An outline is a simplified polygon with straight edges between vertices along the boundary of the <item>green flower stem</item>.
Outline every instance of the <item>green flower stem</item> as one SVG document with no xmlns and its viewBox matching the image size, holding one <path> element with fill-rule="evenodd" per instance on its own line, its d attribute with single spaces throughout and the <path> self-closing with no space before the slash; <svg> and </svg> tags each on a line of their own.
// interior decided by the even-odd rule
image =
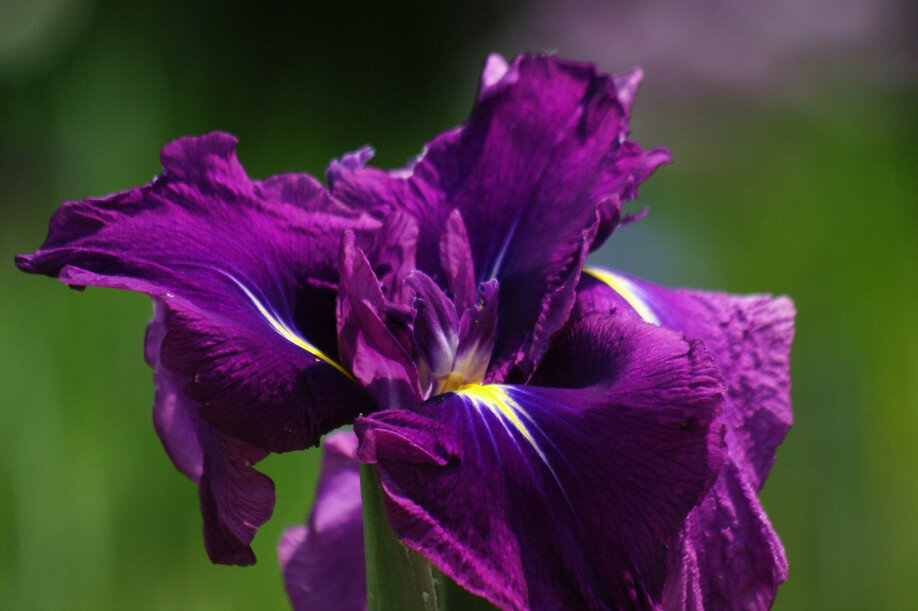
<svg viewBox="0 0 918 611">
<path fill-rule="evenodd" d="M 435 581 L 431 565 L 421 555 L 402 544 L 388 523 L 385 513 L 381 483 L 375 465 L 361 464 L 360 471 L 367 577 L 368 611 L 404 610 L 409 611 L 438 611 Z"/>
<path fill-rule="evenodd" d="M 496 611 L 497 608 L 484 599 L 473 594 L 461 587 L 434 567 L 434 572 L 438 594 L 437 601 L 439 611 Z"/>
<path fill-rule="evenodd" d="M 360 464 L 360 470 L 367 576 L 368 611 L 481 611 L 495 609 L 489 603 L 463 589 L 436 569 L 422 556 L 402 543 L 390 526 L 386 517 L 383 501 L 383 493 L 377 469 L 374 465 Z"/>
</svg>

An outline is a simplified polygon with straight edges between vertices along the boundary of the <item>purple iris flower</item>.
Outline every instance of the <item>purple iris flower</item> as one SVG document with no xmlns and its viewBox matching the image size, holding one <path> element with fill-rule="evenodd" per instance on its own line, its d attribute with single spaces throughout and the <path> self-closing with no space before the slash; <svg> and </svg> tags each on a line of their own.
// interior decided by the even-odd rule
<svg viewBox="0 0 918 611">
<path fill-rule="evenodd" d="M 305 449 L 339 426 L 352 423 L 355 431 L 328 437 L 317 500 L 308 525 L 287 531 L 279 551 L 294 606 L 360 607 L 365 598 L 357 461 L 378 469 L 388 520 L 400 539 L 462 587 L 502 608 L 767 607 L 786 574 L 785 554 L 756 498 L 791 419 L 788 365 L 794 310 L 789 300 L 664 289 L 610 270 L 584 268 L 585 260 L 626 218 L 621 206 L 669 155 L 662 149 L 645 151 L 627 138 L 627 119 L 641 73 L 609 77 L 587 65 L 527 54 L 509 64 L 496 55 L 487 59 L 473 113 L 464 125 L 437 136 L 407 168 L 389 172 L 366 166 L 373 153 L 368 147 L 330 163 L 327 188 L 306 174 L 285 174 L 258 181 L 249 179 L 235 156 L 235 140 L 224 133 L 180 139 L 163 148 L 163 172 L 148 185 L 99 199 L 68 202 L 54 215 L 45 245 L 16 262 L 25 271 L 51 275 L 74 287 L 103 286 L 144 292 L 155 300 L 144 349 L 156 382 L 154 425 L 176 467 L 198 484 L 207 552 L 215 563 L 254 563 L 250 540 L 274 508 L 273 482 L 252 467 L 269 453 Z"/>
</svg>

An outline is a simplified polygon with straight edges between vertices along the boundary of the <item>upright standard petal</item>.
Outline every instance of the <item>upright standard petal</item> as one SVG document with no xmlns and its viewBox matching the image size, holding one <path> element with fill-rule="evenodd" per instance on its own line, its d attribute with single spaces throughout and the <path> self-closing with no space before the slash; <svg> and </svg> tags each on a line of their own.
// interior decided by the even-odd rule
<svg viewBox="0 0 918 611">
<path fill-rule="evenodd" d="M 666 608 L 768 608 L 772 603 L 778 586 L 787 578 L 787 562 L 781 544 L 757 498 L 775 456 L 775 450 L 791 423 L 789 360 L 793 331 L 794 308 L 789 299 L 764 296 L 737 296 L 700 291 L 667 289 L 611 270 L 590 269 L 579 287 L 576 316 L 614 310 L 683 332 L 688 337 L 703 341 L 724 377 L 727 391 L 725 409 L 721 419 L 726 425 L 727 462 L 710 492 L 692 511 L 670 548 L 669 573 L 663 600 Z"/>
<path fill-rule="evenodd" d="M 354 456 L 358 441 L 351 431 L 333 433 L 324 439 L 322 469 L 317 487 L 315 503 L 306 525 L 292 527 L 285 532 L 278 546 L 278 552 L 288 595 L 295 610 L 320 609 L 333 609 L 343 611 L 360 611 L 366 608 L 367 598 L 359 465 Z"/>
<path fill-rule="evenodd" d="M 463 587 L 503 608 L 574 608 L 649 607 L 659 600 L 664 581 L 666 544 L 681 526 L 687 512 L 708 489 L 722 461 L 721 430 L 715 423 L 723 402 L 722 385 L 715 367 L 700 344 L 687 342 L 678 334 L 626 317 L 596 316 L 567 328 L 546 357 L 550 370 L 538 369 L 535 378 L 542 386 L 471 385 L 437 397 L 413 410 L 387 410 L 356 421 L 355 429 L 361 441 L 357 458 L 378 465 L 390 522 L 403 542 L 417 550 Z"/>
<path fill-rule="evenodd" d="M 482 88 L 467 124 L 434 138 L 419 158 L 403 170 L 388 172 L 359 166 L 368 159 L 365 150 L 331 166 L 332 194 L 353 205 L 371 209 L 385 206 L 413 215 L 419 223 L 418 260 L 421 268 L 441 284 L 453 270 L 440 267 L 441 237 L 453 211 L 458 211 L 468 231 L 477 284 L 496 277 L 501 284 L 500 321 L 491 378 L 500 381 L 514 367 L 522 378 L 530 374 L 546 346 L 549 337 L 563 325 L 571 306 L 584 256 L 603 241 L 620 219 L 620 204 L 636 196 L 636 186 L 669 156 L 663 149 L 645 152 L 627 138 L 627 116 L 637 77 L 617 80 L 597 72 L 593 66 L 562 61 L 551 57 L 526 55 L 508 65 L 495 55 L 487 62 L 482 79 Z"/>
<path fill-rule="evenodd" d="M 365 411 L 369 400 L 337 364 L 334 318 L 338 245 L 343 230 L 370 232 L 380 223 L 331 199 L 319 184 L 307 176 L 283 175 L 260 183 L 249 180 L 235 156 L 235 139 L 223 133 L 182 139 L 163 148 L 163 172 L 149 185 L 104 198 L 65 203 L 53 217 L 47 242 L 34 254 L 17 257 L 17 265 L 25 271 L 55 276 L 73 286 L 98 285 L 145 292 L 164 303 L 166 332 L 161 344 L 161 363 L 174 374 L 188 380 L 183 393 L 201 404 L 200 416 L 222 432 L 264 450 L 285 451 L 316 444 L 320 435 Z"/>
</svg>

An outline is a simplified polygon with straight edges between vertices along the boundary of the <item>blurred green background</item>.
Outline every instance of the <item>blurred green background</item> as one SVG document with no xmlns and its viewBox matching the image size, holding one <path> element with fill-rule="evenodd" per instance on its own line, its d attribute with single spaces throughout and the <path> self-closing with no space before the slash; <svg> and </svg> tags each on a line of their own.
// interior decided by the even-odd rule
<svg viewBox="0 0 918 611">
<path fill-rule="evenodd" d="M 779 454 L 762 499 L 787 548 L 792 573 L 777 597 L 777 609 L 909 608 L 918 598 L 918 241 L 915 48 L 909 4 L 859 2 L 731 3 L 592 2 L 370 2 L 275 6 L 252 2 L 116 2 L 63 0 L 5 1 L 0 8 L 0 282 L 0 609 L 222 609 L 283 608 L 286 604 L 274 548 L 281 530 L 305 517 L 315 482 L 318 451 L 269 457 L 262 467 L 277 483 L 278 508 L 253 542 L 260 563 L 247 569 L 211 566 L 202 547 L 196 488 L 172 468 L 151 427 L 152 379 L 142 357 L 142 335 L 152 307 L 144 296 L 93 289 L 78 294 L 51 280 L 23 275 L 12 266 L 13 255 L 38 248 L 46 234 L 48 218 L 63 200 L 101 195 L 147 182 L 159 171 L 158 150 L 173 137 L 219 129 L 238 135 L 240 158 L 253 178 L 292 170 L 321 175 L 329 158 L 371 142 L 382 167 L 400 167 L 431 136 L 464 120 L 473 99 L 480 66 L 487 52 L 553 51 L 618 72 L 641 64 L 647 74 L 633 120 L 634 138 L 646 146 L 667 145 L 676 157 L 644 186 L 640 203 L 651 207 L 647 219 L 619 231 L 594 259 L 669 285 L 791 295 L 799 308 L 793 371 L 796 422 Z"/>
</svg>

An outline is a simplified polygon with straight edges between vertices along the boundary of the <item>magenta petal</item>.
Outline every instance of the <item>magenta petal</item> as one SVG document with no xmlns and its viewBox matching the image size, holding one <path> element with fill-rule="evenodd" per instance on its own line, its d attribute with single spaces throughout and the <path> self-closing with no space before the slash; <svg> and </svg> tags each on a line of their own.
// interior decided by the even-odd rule
<svg viewBox="0 0 918 611">
<path fill-rule="evenodd" d="M 459 321 L 459 341 L 456 352 L 456 369 L 468 373 L 470 380 L 484 380 L 488 361 L 493 349 L 497 326 L 498 296 L 499 288 L 497 280 L 491 280 L 480 285 L 476 304 L 463 312 Z"/>
<path fill-rule="evenodd" d="M 206 549 L 213 563 L 247 565 L 255 562 L 255 556 L 249 545 L 256 531 L 272 514 L 274 503 L 274 486 L 270 479 L 251 467 L 268 453 L 221 434 L 200 417 L 201 404 L 189 398 L 182 390 L 188 380 L 174 374 L 162 365 L 160 358 L 161 343 L 166 334 L 165 307 L 156 300 L 155 316 L 148 326 L 145 345 L 145 358 L 153 369 L 156 391 L 153 414 L 155 428 L 168 454 L 177 468 L 198 484 Z"/>
<path fill-rule="evenodd" d="M 283 175 L 260 182 L 249 180 L 235 154 L 235 138 L 217 133 L 201 137 L 180 139 L 166 146 L 161 155 L 164 171 L 149 185 L 103 198 L 65 203 L 52 219 L 48 239 L 36 253 L 17 257 L 17 264 L 25 271 L 52 275 L 74 286 L 93 285 L 140 291 L 162 301 L 168 311 L 161 356 L 164 366 L 189 382 L 182 393 L 203 404 L 200 415 L 224 433 L 269 451 L 284 451 L 316 444 L 320 435 L 348 421 L 368 406 L 367 396 L 330 362 L 338 357 L 334 327 L 334 299 L 337 286 L 337 253 L 341 232 L 350 229 L 367 235 L 380 223 L 333 200 L 316 181 L 304 175 Z"/>
<path fill-rule="evenodd" d="M 365 393 L 342 372 L 326 364 L 292 343 L 270 337 L 268 342 L 254 329 L 235 321 L 216 321 L 209 315 L 173 299 L 166 320 L 170 329 L 162 343 L 162 360 L 166 367 L 189 380 L 184 389 L 188 396 L 202 403 L 201 416 L 221 431 L 269 451 L 280 452 L 303 448 L 316 444 L 321 434 L 328 428 L 348 422 L 358 413 L 368 410 L 371 404 Z"/>
<path fill-rule="evenodd" d="M 592 65 L 567 62 L 552 57 L 523 55 L 509 65 L 496 55 L 489 58 L 482 75 L 482 88 L 467 123 L 440 135 L 426 145 L 425 152 L 404 170 L 386 172 L 359 164 L 349 157 L 333 168 L 332 193 L 351 205 L 372 211 L 383 205 L 415 216 L 419 224 L 418 257 L 420 268 L 443 285 L 452 287 L 443 277 L 457 274 L 458 265 L 443 270 L 438 250 L 450 217 L 456 209 L 467 227 L 477 285 L 494 277 L 501 283 L 500 320 L 492 378 L 500 381 L 516 366 L 523 377 L 530 375 L 552 334 L 563 325 L 572 302 L 583 256 L 602 242 L 620 220 L 620 204 L 635 197 L 637 185 L 670 156 L 664 150 L 645 151 L 627 138 L 627 119 L 637 77 L 615 78 L 598 73 Z"/>
<path fill-rule="evenodd" d="M 153 409 L 153 417 L 154 427 L 168 455 L 178 470 L 195 482 L 199 482 L 204 465 L 203 452 L 198 436 L 199 429 L 202 425 L 199 414 L 200 404 L 188 398 L 183 391 L 188 380 L 175 375 L 164 367 L 160 361 L 160 349 L 166 333 L 165 317 L 166 309 L 160 301 L 154 300 L 154 316 L 147 327 L 145 338 L 144 351 L 145 360 L 154 371 L 154 380 L 156 388 Z"/>
<path fill-rule="evenodd" d="M 453 300 L 459 310 L 474 306 L 476 298 L 476 287 L 474 263 L 467 231 L 461 215 L 458 210 L 454 210 L 448 217 L 439 247 L 440 262 L 444 271 L 447 287 L 453 296 Z"/>
<path fill-rule="evenodd" d="M 324 439 L 322 469 L 316 492 L 315 503 L 306 526 L 295 526 L 285 531 L 278 546 L 278 552 L 288 595 L 294 610 L 331 609 L 346 611 L 360 611 L 366 608 L 367 599 L 359 467 L 354 455 L 358 441 L 352 432 L 337 432 Z"/>
<path fill-rule="evenodd" d="M 406 311 L 410 310 L 411 292 L 406 284 L 406 279 L 416 267 L 415 255 L 418 236 L 418 228 L 415 219 L 408 215 L 396 212 L 387 215 L 381 228 L 374 234 L 372 243 L 366 250 L 367 259 L 372 263 L 374 272 L 380 284 L 387 301 Z"/>
<path fill-rule="evenodd" d="M 788 298 L 763 295 L 742 296 L 685 289 L 669 289 L 611 270 L 596 270 L 600 276 L 604 274 L 619 288 L 617 292 L 593 276 L 585 276 L 578 290 L 578 311 L 582 313 L 601 312 L 614 308 L 637 314 L 645 319 L 684 333 L 689 338 L 701 340 L 722 372 L 727 388 L 727 407 L 722 418 L 736 437 L 731 452 L 749 468 L 749 480 L 760 489 L 774 460 L 775 450 L 783 439 L 792 422 L 790 394 L 790 351 L 793 335 L 794 305 Z"/>
<path fill-rule="evenodd" d="M 329 187 L 333 187 L 338 180 L 349 173 L 363 168 L 370 160 L 374 156 L 375 152 L 371 146 L 365 146 L 355 151 L 344 154 L 340 159 L 335 159 L 330 162 L 326 171 L 326 179 Z"/>
<path fill-rule="evenodd" d="M 390 523 L 402 539 L 466 589 L 504 608 L 590 608 L 650 606 L 659 601 L 666 573 L 666 543 L 677 533 L 686 515 L 713 482 L 722 460 L 721 429 L 715 422 L 723 402 L 721 381 L 713 364 L 699 344 L 687 342 L 677 334 L 628 318 L 594 317 L 569 328 L 546 358 L 559 362 L 578 360 L 576 368 L 543 378 L 564 387 L 475 386 L 439 396 L 414 410 L 388 410 L 357 420 L 355 427 L 361 442 L 358 459 L 378 464 Z"/>
<path fill-rule="evenodd" d="M 789 299 L 758 295 L 738 296 L 691 290 L 671 290 L 610 270 L 591 270 L 592 276 L 585 276 L 579 289 L 576 316 L 613 310 L 681 331 L 688 337 L 702 340 L 723 375 L 727 390 L 725 408 L 721 418 L 726 427 L 727 456 L 725 466 L 709 494 L 692 512 L 671 548 L 670 569 L 664 601 L 667 607 L 710 608 L 734 605 L 741 608 L 766 608 L 772 603 L 778 586 L 788 577 L 784 550 L 756 497 L 774 460 L 775 450 L 791 424 L 789 360 L 793 331 L 794 306 Z"/>
<path fill-rule="evenodd" d="M 788 578 L 788 567 L 783 547 L 758 500 L 757 489 L 733 461 L 728 461 L 711 490 L 689 515 L 685 525 L 670 549 L 669 570 L 663 599 L 665 608 L 704 609 L 768 609 L 773 603 L 778 586 Z"/>
<path fill-rule="evenodd" d="M 436 380 L 448 377 L 453 370 L 454 360 L 459 341 L 459 323 L 455 306 L 435 283 L 424 272 L 416 271 L 407 279 L 415 294 L 413 305 L 415 312 L 413 324 L 414 343 L 419 363 L 423 365 L 423 371 L 427 379 L 423 387 L 428 389 Z"/>
<path fill-rule="evenodd" d="M 205 546 L 212 561 L 224 564 L 248 565 L 255 563 L 255 556 L 249 545 L 257 529 L 271 517 L 275 500 L 274 485 L 271 479 L 250 467 L 269 453 L 222 434 L 209 427 L 202 427 L 199 437 L 204 448 L 204 467 L 199 484 L 199 495 L 204 525 Z"/>
</svg>

